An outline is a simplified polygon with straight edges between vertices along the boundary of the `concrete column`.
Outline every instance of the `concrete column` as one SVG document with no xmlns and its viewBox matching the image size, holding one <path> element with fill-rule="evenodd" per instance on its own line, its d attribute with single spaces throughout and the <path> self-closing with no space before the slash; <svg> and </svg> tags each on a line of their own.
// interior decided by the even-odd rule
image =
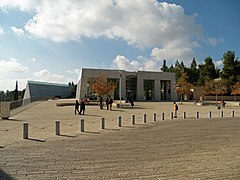
<svg viewBox="0 0 240 180">
<path fill-rule="evenodd" d="M 60 135 L 60 121 L 56 121 L 55 124 L 55 129 L 56 127 L 55 131 L 56 135 Z"/>
<path fill-rule="evenodd" d="M 146 113 L 145 115 L 144 113 L 143 118 L 144 123 L 146 123 L 147 119 L 146 121 Z"/>
<path fill-rule="evenodd" d="M 1 109 L 0 113 L 1 111 L 0 115 L 1 113 L 1 118 L 4 119 L 9 119 L 10 115 L 10 102 L 1 102 Z"/>
<path fill-rule="evenodd" d="M 221 112 L 221 118 L 223 118 L 223 114 L 224 114 L 222 110 Z"/>
<path fill-rule="evenodd" d="M 209 113 L 209 118 L 213 117 L 212 116 L 211 110 Z"/>
<path fill-rule="evenodd" d="M 28 139 L 29 130 L 29 126 L 28 122 L 24 122 L 23 125 L 23 139 Z"/>
<path fill-rule="evenodd" d="M 135 115 L 132 115 L 132 125 L 135 125 Z"/>
<path fill-rule="evenodd" d="M 105 129 L 105 118 L 103 116 L 100 120 L 100 129 Z"/>
<path fill-rule="evenodd" d="M 80 132 L 84 132 L 84 119 L 81 119 L 80 122 Z"/>
<path fill-rule="evenodd" d="M 122 117 L 120 115 L 118 118 L 118 127 L 122 127 Z"/>
<path fill-rule="evenodd" d="M 183 119 L 186 119 L 186 112 L 183 112 Z"/>
<path fill-rule="evenodd" d="M 142 101 L 144 100 L 144 86 L 142 76 L 141 78 L 139 74 L 137 77 L 137 100 Z"/>
<path fill-rule="evenodd" d="M 154 113 L 153 116 L 153 121 L 156 122 L 156 113 Z"/>
<path fill-rule="evenodd" d="M 199 112 L 196 112 L 196 119 L 200 118 L 199 117 Z"/>
<path fill-rule="evenodd" d="M 160 84 L 160 80 L 154 80 L 154 101 L 159 101 L 162 99 L 160 98 L 161 96 L 160 92 L 161 94 Z"/>
</svg>

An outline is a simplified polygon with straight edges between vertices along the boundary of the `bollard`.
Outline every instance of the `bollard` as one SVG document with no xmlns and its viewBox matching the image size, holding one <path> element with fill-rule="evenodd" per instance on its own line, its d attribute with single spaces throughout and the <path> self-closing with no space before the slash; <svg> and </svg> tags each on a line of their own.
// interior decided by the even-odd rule
<svg viewBox="0 0 240 180">
<path fill-rule="evenodd" d="M 28 139 L 28 129 L 29 131 L 28 124 L 29 126 L 28 122 L 24 122 L 23 125 L 23 139 Z"/>
<path fill-rule="evenodd" d="M 60 135 L 60 121 L 56 121 L 55 124 L 55 129 L 56 127 L 55 131 L 56 135 Z"/>
<path fill-rule="evenodd" d="M 143 118 L 145 124 L 147 120 L 146 119 L 146 114 L 145 115 L 144 113 Z"/>
<path fill-rule="evenodd" d="M 135 115 L 132 115 L 132 125 L 135 125 Z"/>
<path fill-rule="evenodd" d="M 101 129 L 105 129 L 105 118 L 103 116 L 100 120 L 100 127 Z"/>
<path fill-rule="evenodd" d="M 232 111 L 232 117 L 234 117 L 234 111 Z"/>
<path fill-rule="evenodd" d="M 223 111 L 221 111 L 221 118 L 223 118 Z"/>
<path fill-rule="evenodd" d="M 183 119 L 186 119 L 186 112 L 183 112 Z"/>
<path fill-rule="evenodd" d="M 164 120 L 164 113 L 162 113 L 162 120 Z"/>
<path fill-rule="evenodd" d="M 173 112 L 171 112 L 170 115 L 170 119 L 173 119 Z"/>
<path fill-rule="evenodd" d="M 154 113 L 153 116 L 153 121 L 156 122 L 156 113 Z"/>
<path fill-rule="evenodd" d="M 209 118 L 211 118 L 212 117 L 211 110 L 209 113 Z"/>
<path fill-rule="evenodd" d="M 199 112 L 196 112 L 196 117 L 198 120 L 199 116 Z"/>
<path fill-rule="evenodd" d="M 84 119 L 81 119 L 80 122 L 80 132 L 84 132 Z"/>
<path fill-rule="evenodd" d="M 118 127 L 122 127 L 122 117 L 120 115 L 118 118 Z"/>
</svg>

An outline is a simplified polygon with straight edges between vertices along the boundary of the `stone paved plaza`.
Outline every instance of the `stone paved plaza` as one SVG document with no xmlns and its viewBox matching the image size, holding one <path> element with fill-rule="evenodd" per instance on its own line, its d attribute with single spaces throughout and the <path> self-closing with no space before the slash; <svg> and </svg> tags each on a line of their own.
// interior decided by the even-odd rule
<svg viewBox="0 0 240 180">
<path fill-rule="evenodd" d="M 178 118 L 170 119 L 173 104 L 169 102 L 137 102 L 134 108 L 127 107 L 120 110 L 115 108 L 111 111 L 100 110 L 98 106 L 86 106 L 86 115 L 74 115 L 74 106 L 56 106 L 57 101 L 46 101 L 33 103 L 27 107 L 17 109 L 11 112 L 12 116 L 9 120 L 0 120 L 0 179 L 123 179 L 240 179 L 240 107 L 226 106 L 221 117 L 220 112 L 215 106 L 197 106 L 190 102 L 179 104 Z M 23 122 L 29 122 L 29 139 L 23 139 Z M 55 123 L 59 119 L 61 126 L 61 135 L 55 135 Z M 103 116 L 106 121 L 106 129 L 100 129 L 100 120 Z M 80 132 L 80 119 L 84 119 L 85 125 L 85 132 Z M 118 117 L 122 116 L 122 127 L 118 127 Z M 135 115 L 136 124 L 132 125 L 131 115 Z M 156 113 L 156 122 L 153 121 L 153 113 Z M 143 114 L 146 114 L 146 124 L 143 119 Z M 186 119 L 183 119 L 183 112 L 186 112 Z M 208 118 L 210 110 L 213 118 Z M 231 118 L 233 110 L 236 116 Z M 195 118 L 198 111 L 200 118 Z M 162 112 L 165 116 L 162 121 Z"/>
</svg>

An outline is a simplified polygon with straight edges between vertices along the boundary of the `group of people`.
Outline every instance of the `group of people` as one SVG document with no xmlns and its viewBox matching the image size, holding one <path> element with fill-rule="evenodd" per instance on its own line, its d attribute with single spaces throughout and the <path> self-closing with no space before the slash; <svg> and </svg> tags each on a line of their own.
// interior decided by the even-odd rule
<svg viewBox="0 0 240 180">
<path fill-rule="evenodd" d="M 112 110 L 112 109 L 113 100 L 110 96 L 106 98 L 106 104 L 107 110 Z M 100 108 L 101 109 L 103 109 L 103 99 L 101 95 L 99 96 Z"/>
<path fill-rule="evenodd" d="M 77 113 L 81 115 L 82 113 L 84 116 L 85 110 L 85 103 L 82 99 L 80 102 L 80 104 L 78 100 L 76 100 L 75 107 L 75 116 Z M 80 107 L 80 111 L 79 109 Z"/>
</svg>

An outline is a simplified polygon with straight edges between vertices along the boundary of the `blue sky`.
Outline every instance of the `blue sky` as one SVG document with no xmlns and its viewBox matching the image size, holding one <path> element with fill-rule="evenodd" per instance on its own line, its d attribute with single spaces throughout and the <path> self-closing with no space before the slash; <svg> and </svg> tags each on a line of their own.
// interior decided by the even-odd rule
<svg viewBox="0 0 240 180">
<path fill-rule="evenodd" d="M 200 64 L 208 56 L 212 57 L 216 66 L 221 66 L 223 54 L 228 50 L 233 50 L 238 58 L 240 54 L 239 41 L 240 20 L 239 0 L 169 0 L 165 1 L 149 0 L 136 0 L 132 1 L 122 0 L 56 0 L 52 1 L 44 0 L 0 0 L 0 90 L 14 90 L 16 79 L 19 84 L 19 89 L 25 88 L 27 80 L 33 80 L 57 83 L 77 82 L 81 67 L 122 69 L 127 70 L 137 70 L 156 71 L 161 68 L 163 59 L 167 59 L 167 66 L 174 64 L 176 60 L 182 61 L 188 66 L 194 57 Z"/>
</svg>

